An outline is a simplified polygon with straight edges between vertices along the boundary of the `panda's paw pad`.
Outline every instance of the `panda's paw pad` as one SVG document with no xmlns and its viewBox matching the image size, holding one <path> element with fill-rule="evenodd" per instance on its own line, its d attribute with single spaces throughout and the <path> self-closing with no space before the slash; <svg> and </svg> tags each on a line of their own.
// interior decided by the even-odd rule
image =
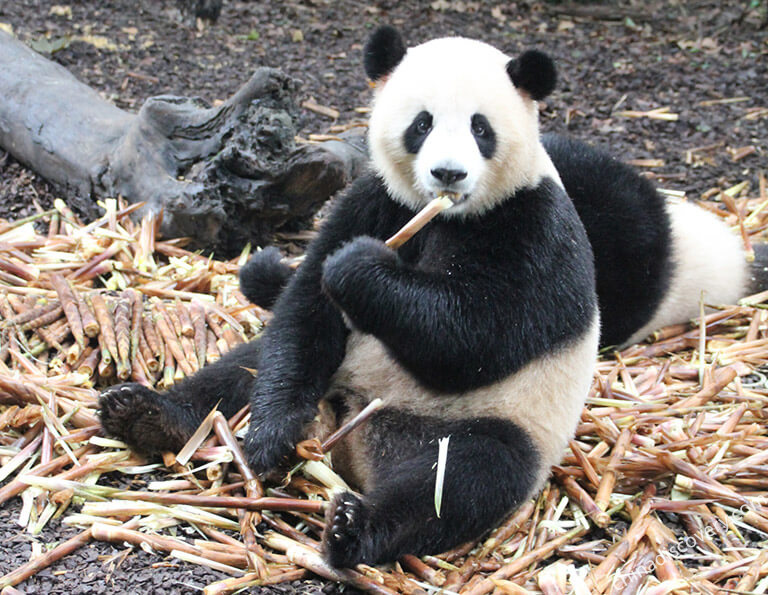
<svg viewBox="0 0 768 595">
<path fill-rule="evenodd" d="M 181 441 L 176 412 L 168 401 L 153 390 L 136 383 L 127 383 L 115 386 L 103 392 L 99 398 L 100 419 L 102 426 L 107 434 L 125 441 L 136 451 L 149 453 L 172 449 Z"/>
<path fill-rule="evenodd" d="M 364 536 L 367 523 L 367 512 L 364 502 L 360 497 L 349 492 L 341 494 L 332 502 L 323 539 L 328 560 L 335 567 L 350 567 L 360 562 L 361 550 L 361 540 Z"/>
<path fill-rule="evenodd" d="M 114 386 L 102 393 L 99 398 L 100 415 L 103 427 L 110 433 L 114 435 L 120 435 L 125 429 L 130 427 L 138 414 L 156 409 L 156 396 L 153 391 L 137 383 L 127 383 Z"/>
</svg>

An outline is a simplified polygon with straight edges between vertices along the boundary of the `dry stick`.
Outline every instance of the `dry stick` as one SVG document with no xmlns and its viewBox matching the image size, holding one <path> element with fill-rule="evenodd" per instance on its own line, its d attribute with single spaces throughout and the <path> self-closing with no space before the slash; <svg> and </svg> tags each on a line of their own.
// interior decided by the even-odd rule
<svg viewBox="0 0 768 595">
<path fill-rule="evenodd" d="M 78 292 L 74 292 L 76 301 L 77 304 L 85 335 L 92 338 L 97 336 L 100 331 L 100 327 L 92 311 L 82 294 Z"/>
<path fill-rule="evenodd" d="M 288 570 L 284 572 L 261 579 L 257 573 L 248 573 L 240 577 L 235 577 L 223 580 L 207 585 L 203 590 L 203 595 L 228 595 L 236 592 L 240 592 L 251 587 L 256 587 L 289 582 L 306 578 L 308 574 L 306 569 L 301 568 L 293 570 Z"/>
<path fill-rule="evenodd" d="M 246 498 L 261 498 L 264 493 L 262 485 L 247 463 L 245 456 L 237 441 L 233 435 L 227 420 L 221 412 L 216 411 L 212 419 L 214 431 L 222 445 L 226 446 L 232 454 L 235 463 L 245 483 Z M 240 516 L 241 531 L 247 547 L 249 565 L 264 579 L 268 573 L 261 550 L 257 543 L 253 529 L 253 524 L 258 524 L 261 520 L 261 515 L 254 513 L 245 513 Z"/>
<path fill-rule="evenodd" d="M 577 527 L 562 535 L 550 541 L 542 547 L 533 550 L 521 556 L 512 562 L 503 566 L 489 577 L 482 580 L 468 591 L 465 595 L 484 595 L 492 591 L 496 586 L 495 580 L 506 580 L 525 569 L 532 563 L 545 559 L 561 546 L 585 534 L 588 530 L 583 527 Z"/>
<path fill-rule="evenodd" d="M 396 595 L 396 592 L 382 585 L 370 578 L 356 571 L 348 569 L 344 570 L 332 568 L 315 550 L 286 537 L 273 533 L 268 533 L 265 537 L 265 542 L 268 546 L 284 552 L 290 561 L 311 571 L 321 577 L 334 581 L 346 583 L 363 590 L 380 595 Z"/>
<path fill-rule="evenodd" d="M 244 568 L 247 564 L 245 554 L 217 552 L 200 548 L 180 539 L 149 533 L 144 533 L 121 526 L 117 527 L 98 522 L 91 526 L 92 537 L 99 541 L 116 542 L 120 543 L 126 542 L 139 547 L 146 545 L 157 551 L 170 552 L 176 550 L 202 557 L 217 562 L 237 567 Z"/>
<path fill-rule="evenodd" d="M 271 497 L 254 498 L 231 496 L 204 496 L 188 494 L 179 494 L 133 491 L 119 491 L 110 494 L 110 498 L 134 501 L 144 501 L 167 505 L 187 505 L 201 507 L 242 509 L 259 512 L 264 510 L 281 511 L 290 511 L 294 510 L 311 513 L 323 513 L 328 503 L 322 501 Z"/>
<path fill-rule="evenodd" d="M 607 527 L 611 520 L 609 515 L 605 512 L 605 508 L 601 509 L 587 492 L 569 475 L 561 475 L 559 479 L 565 488 L 569 496 L 576 501 L 589 518 L 599 527 L 603 528 Z"/>
<path fill-rule="evenodd" d="M 190 376 L 194 374 L 194 371 L 187 360 L 177 334 L 174 330 L 172 324 L 163 312 L 164 308 L 158 305 L 161 302 L 156 302 L 157 309 L 155 312 L 155 323 L 158 331 L 166 346 L 170 351 L 177 363 L 186 375 Z"/>
<path fill-rule="evenodd" d="M 174 308 L 179 318 L 181 325 L 181 335 L 192 338 L 194 335 L 194 327 L 191 320 L 190 313 L 186 306 L 181 301 L 178 297 L 174 301 Z"/>
<path fill-rule="evenodd" d="M 344 424 L 334 432 L 320 445 L 323 452 L 328 452 L 341 440 L 352 431 L 370 418 L 373 414 L 384 406 L 383 399 L 376 398 L 350 420 Z"/>
<path fill-rule="evenodd" d="M 88 296 L 93 307 L 94 312 L 100 328 L 99 339 L 101 345 L 103 340 L 102 353 L 102 362 L 106 361 L 105 365 L 109 365 L 113 360 L 118 361 L 119 357 L 115 332 L 115 327 L 107 305 L 102 295 L 94 292 Z"/>
<path fill-rule="evenodd" d="M 724 389 L 737 375 L 737 371 L 734 367 L 730 367 L 721 368 L 716 371 L 714 382 L 694 395 L 676 403 L 671 406 L 671 410 L 681 410 L 696 407 L 706 403 Z"/>
<path fill-rule="evenodd" d="M 0 578 L 0 589 L 9 586 L 14 586 L 30 577 L 64 557 L 90 542 L 93 537 L 92 532 L 93 526 L 66 541 L 43 555 L 34 558 L 13 571 Z M 134 519 L 122 526 L 126 529 L 131 529 L 138 526 L 140 520 Z"/>
<path fill-rule="evenodd" d="M 206 360 L 207 346 L 207 330 L 205 322 L 205 311 L 202 305 L 196 300 L 192 300 L 189 305 L 190 321 L 192 325 L 195 347 L 195 351 L 198 362 L 198 368 L 202 368 L 205 364 Z"/>
<path fill-rule="evenodd" d="M 0 589 L 9 586 L 14 586 L 32 576 L 41 570 L 46 568 L 60 559 L 82 547 L 91 541 L 92 537 L 91 528 L 89 528 L 68 540 L 46 553 L 31 560 L 0 578 Z"/>
<path fill-rule="evenodd" d="M 35 323 L 34 325 L 26 324 L 53 311 L 60 307 L 60 303 L 56 300 L 52 300 L 47 303 L 41 304 L 35 307 L 9 317 L 4 323 L 4 325 L 12 325 L 22 327 L 21 330 L 25 330 L 35 328 L 49 323 L 53 321 L 58 317 L 50 319 L 44 322 Z M 10 305 L 4 309 L 4 318 L 6 313 L 10 313 Z"/>
<path fill-rule="evenodd" d="M 80 314 L 74 294 L 66 279 L 60 273 L 54 273 L 50 275 L 50 280 L 58 296 L 71 331 L 77 346 L 67 353 L 67 363 L 71 364 L 75 362 L 80 353 L 85 347 L 87 342 L 85 338 L 82 320 Z"/>
<path fill-rule="evenodd" d="M 616 468 L 621 461 L 632 436 L 632 432 L 628 429 L 624 429 L 615 443 L 614 448 L 599 485 L 595 499 L 595 503 L 599 509 L 605 511 L 608 507 L 615 483 L 616 479 Z"/>
<path fill-rule="evenodd" d="M 131 306 L 126 299 L 118 298 L 115 303 L 114 314 L 116 346 L 118 351 L 116 365 L 117 377 L 124 381 L 131 377 L 131 363 L 130 359 L 131 349 Z"/>
<path fill-rule="evenodd" d="M 133 367 L 140 350 L 140 340 L 143 335 L 141 325 L 141 321 L 143 309 L 143 305 L 142 296 L 136 290 L 129 288 L 122 294 L 128 299 L 131 313 L 130 336 L 130 353 L 129 360 Z"/>
</svg>

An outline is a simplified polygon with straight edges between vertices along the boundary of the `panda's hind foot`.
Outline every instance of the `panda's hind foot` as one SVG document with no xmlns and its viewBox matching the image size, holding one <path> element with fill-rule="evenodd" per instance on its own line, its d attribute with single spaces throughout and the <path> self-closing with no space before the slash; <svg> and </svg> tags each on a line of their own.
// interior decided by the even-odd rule
<svg viewBox="0 0 768 595">
<path fill-rule="evenodd" d="M 331 565 L 338 568 L 353 567 L 358 563 L 370 561 L 372 539 L 370 523 L 368 521 L 369 514 L 362 498 L 350 492 L 345 492 L 336 496 L 331 503 L 327 516 L 323 542 L 326 558 Z"/>
<path fill-rule="evenodd" d="M 138 383 L 126 383 L 112 387 L 101 394 L 99 398 L 100 417 L 102 426 L 107 434 L 123 440 L 134 450 L 148 454 L 176 450 L 182 446 L 191 432 L 183 423 L 186 415 L 182 407 L 156 392 Z"/>
</svg>

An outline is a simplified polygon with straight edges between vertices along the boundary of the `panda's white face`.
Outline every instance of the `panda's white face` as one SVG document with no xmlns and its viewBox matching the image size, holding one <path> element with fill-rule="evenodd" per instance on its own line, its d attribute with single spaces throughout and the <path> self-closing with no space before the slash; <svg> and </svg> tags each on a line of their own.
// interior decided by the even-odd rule
<svg viewBox="0 0 768 595">
<path fill-rule="evenodd" d="M 374 166 L 395 199 L 416 210 L 440 194 L 450 192 L 460 195 L 459 203 L 447 211 L 448 215 L 479 214 L 491 208 L 519 189 L 537 184 L 542 175 L 557 175 L 539 140 L 537 104 L 527 94 L 516 89 L 505 69 L 510 58 L 487 44 L 463 38 L 445 38 L 431 41 L 408 50 L 404 57 L 383 83 L 379 82 L 369 125 L 369 142 Z"/>
</svg>

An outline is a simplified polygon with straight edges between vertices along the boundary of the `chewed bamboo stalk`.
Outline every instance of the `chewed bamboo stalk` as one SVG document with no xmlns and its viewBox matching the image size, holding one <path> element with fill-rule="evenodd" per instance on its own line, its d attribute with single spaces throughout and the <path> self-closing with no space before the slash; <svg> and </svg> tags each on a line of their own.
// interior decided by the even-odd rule
<svg viewBox="0 0 768 595">
<path fill-rule="evenodd" d="M 431 201 L 404 226 L 394 235 L 386 241 L 386 245 L 393 249 L 397 249 L 410 239 L 430 221 L 442 211 L 451 207 L 455 204 L 455 197 L 444 195 L 436 198 Z"/>
</svg>

